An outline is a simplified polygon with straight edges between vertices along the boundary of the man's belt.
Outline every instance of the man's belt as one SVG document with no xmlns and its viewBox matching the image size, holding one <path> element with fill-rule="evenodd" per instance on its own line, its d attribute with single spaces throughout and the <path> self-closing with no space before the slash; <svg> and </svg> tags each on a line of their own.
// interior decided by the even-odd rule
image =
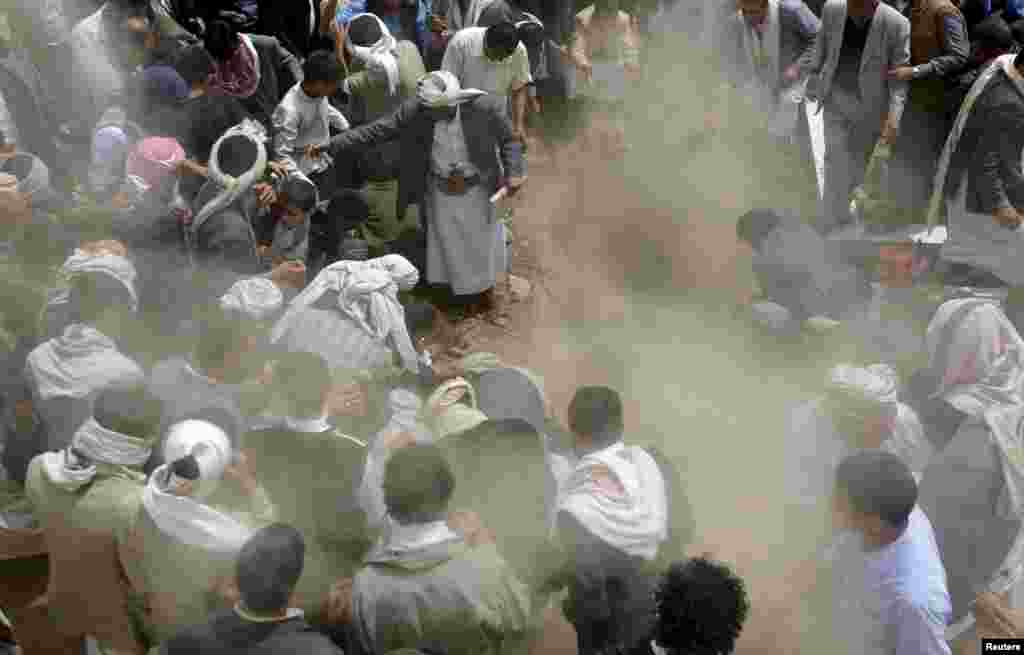
<svg viewBox="0 0 1024 655">
<path fill-rule="evenodd" d="M 448 176 L 435 175 L 439 183 L 439 187 L 441 191 L 449 195 L 464 195 L 471 189 L 480 184 L 481 178 L 479 174 L 470 177 L 466 177 L 460 174 L 456 173 Z"/>
</svg>

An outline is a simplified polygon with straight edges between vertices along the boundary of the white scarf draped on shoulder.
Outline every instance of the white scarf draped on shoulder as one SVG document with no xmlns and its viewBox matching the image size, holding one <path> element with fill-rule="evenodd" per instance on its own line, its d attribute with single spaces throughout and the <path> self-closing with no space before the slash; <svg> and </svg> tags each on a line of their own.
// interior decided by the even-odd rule
<svg viewBox="0 0 1024 655">
<path fill-rule="evenodd" d="M 230 206 L 262 178 L 267 167 L 268 157 L 266 146 L 268 136 L 265 128 L 259 122 L 247 118 L 243 122 L 227 130 L 214 144 L 209 159 L 209 180 L 206 184 L 213 184 L 218 193 L 204 205 L 196 215 L 190 226 L 191 233 L 195 234 L 209 217 Z M 237 178 L 223 172 L 219 165 L 219 151 L 222 144 L 236 135 L 249 139 L 257 148 L 257 157 L 250 169 Z"/>
<path fill-rule="evenodd" d="M 70 298 L 70 289 L 67 285 L 74 276 L 82 274 L 103 274 L 122 283 L 132 298 L 132 310 L 136 311 L 138 307 L 138 296 L 136 288 L 137 272 L 133 263 L 125 257 L 109 253 L 102 253 L 98 254 L 87 252 L 81 249 L 76 249 L 72 255 L 67 259 L 60 270 L 60 278 L 65 284 L 54 292 L 48 301 L 49 306 L 67 303 Z"/>
<path fill-rule="evenodd" d="M 30 353 L 27 362 L 27 369 L 34 381 L 39 399 L 44 400 L 60 396 L 83 398 L 94 392 L 98 382 L 107 381 L 117 372 L 132 373 L 140 383 L 144 378 L 144 374 L 138 364 L 118 351 L 116 343 L 93 327 L 85 324 L 77 323 L 67 327 L 62 336 L 45 342 Z"/>
<path fill-rule="evenodd" d="M 653 458 L 639 447 L 628 447 L 621 443 L 617 444 L 582 457 L 560 494 L 557 510 L 570 512 L 582 525 L 607 544 L 627 554 L 650 561 L 656 558 L 660 546 L 668 537 L 667 491 L 663 475 Z M 602 474 L 601 469 L 607 469 L 608 475 Z"/>
<path fill-rule="evenodd" d="M 44 471 L 52 483 L 68 491 L 74 491 L 90 483 L 97 475 L 96 463 L 136 470 L 131 476 L 143 480 L 141 468 L 150 458 L 152 451 L 151 443 L 146 440 L 116 432 L 103 427 L 93 418 L 89 418 L 74 434 L 70 448 L 61 451 L 45 453 L 41 460 Z"/>
<path fill-rule="evenodd" d="M 364 16 L 369 16 L 376 20 L 381 30 L 381 37 L 376 43 L 370 46 L 358 46 L 353 43 L 350 36 L 345 37 L 348 46 L 357 59 L 363 62 L 367 69 L 372 75 L 385 78 L 388 84 L 388 93 L 393 96 L 397 93 L 399 82 L 399 67 L 397 57 L 397 42 L 381 19 L 372 13 L 364 13 L 353 16 L 352 21 Z"/>
<path fill-rule="evenodd" d="M 190 497 L 173 495 L 172 491 L 176 481 L 168 465 L 164 465 L 153 472 L 142 495 L 143 506 L 159 530 L 185 544 L 219 554 L 229 555 L 237 553 L 251 536 L 253 531 L 238 520 Z"/>
<path fill-rule="evenodd" d="M 995 304 L 974 299 L 958 299 L 942 304 L 929 326 L 926 338 L 933 372 L 940 380 L 938 395 L 955 408 L 972 417 L 984 420 L 989 427 L 993 443 L 999 452 L 1005 479 L 1005 486 L 998 502 L 998 513 L 1005 518 L 1021 518 L 1024 513 L 1024 398 L 1021 393 L 1024 382 L 1024 342 L 1006 316 Z"/>
<path fill-rule="evenodd" d="M 271 332 L 271 342 L 276 344 L 302 317 L 302 313 L 331 291 L 338 294 L 338 311 L 379 342 L 389 341 L 401 359 L 403 367 L 413 372 L 419 371 L 419 361 L 405 324 L 404 309 L 398 299 L 398 291 L 413 289 L 419 279 L 419 271 L 407 260 L 397 254 L 362 262 L 343 261 L 333 264 L 322 270 L 310 285 L 291 302 L 284 316 L 280 319 Z"/>
<path fill-rule="evenodd" d="M 417 84 L 417 97 L 422 106 L 435 109 L 456 107 L 466 102 L 487 94 L 483 91 L 473 88 L 463 89 L 459 80 L 455 75 L 447 71 L 436 71 L 424 76 Z"/>
</svg>

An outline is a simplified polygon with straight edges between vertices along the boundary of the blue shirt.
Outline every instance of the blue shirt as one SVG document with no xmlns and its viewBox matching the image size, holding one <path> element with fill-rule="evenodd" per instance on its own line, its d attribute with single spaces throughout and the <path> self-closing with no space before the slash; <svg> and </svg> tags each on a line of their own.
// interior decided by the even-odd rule
<svg viewBox="0 0 1024 655">
<path fill-rule="evenodd" d="M 946 576 L 930 521 L 920 508 L 915 508 L 910 517 L 908 528 L 896 541 L 879 550 L 866 551 L 861 548 L 858 539 L 848 539 L 840 546 L 835 564 L 838 577 L 836 591 L 837 631 L 847 632 L 836 644 L 847 644 L 846 651 L 853 655 L 950 655 L 950 648 L 944 637 L 945 629 L 952 619 L 952 609 L 946 583 Z"/>
</svg>

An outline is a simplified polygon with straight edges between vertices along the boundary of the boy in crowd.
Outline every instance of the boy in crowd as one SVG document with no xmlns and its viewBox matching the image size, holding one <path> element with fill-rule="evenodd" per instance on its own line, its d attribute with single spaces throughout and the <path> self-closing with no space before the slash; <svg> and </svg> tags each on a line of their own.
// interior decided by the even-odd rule
<svg viewBox="0 0 1024 655">
<path fill-rule="evenodd" d="M 257 252 L 261 257 L 270 259 L 274 267 L 288 260 L 305 260 L 309 250 L 310 216 L 316 207 L 318 198 L 316 187 L 304 177 L 293 175 L 285 178 L 275 185 L 265 183 L 256 186 L 260 210 L 253 220 L 257 243 Z"/>
</svg>

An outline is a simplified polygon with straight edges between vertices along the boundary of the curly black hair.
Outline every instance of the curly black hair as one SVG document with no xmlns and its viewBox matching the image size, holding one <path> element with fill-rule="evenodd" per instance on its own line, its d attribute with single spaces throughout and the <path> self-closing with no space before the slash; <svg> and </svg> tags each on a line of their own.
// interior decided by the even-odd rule
<svg viewBox="0 0 1024 655">
<path fill-rule="evenodd" d="M 748 615 L 750 606 L 744 582 L 728 566 L 699 557 L 672 564 L 656 591 L 657 622 L 654 633 L 654 641 L 669 651 L 697 655 L 724 655 L 731 653 Z"/>
</svg>

